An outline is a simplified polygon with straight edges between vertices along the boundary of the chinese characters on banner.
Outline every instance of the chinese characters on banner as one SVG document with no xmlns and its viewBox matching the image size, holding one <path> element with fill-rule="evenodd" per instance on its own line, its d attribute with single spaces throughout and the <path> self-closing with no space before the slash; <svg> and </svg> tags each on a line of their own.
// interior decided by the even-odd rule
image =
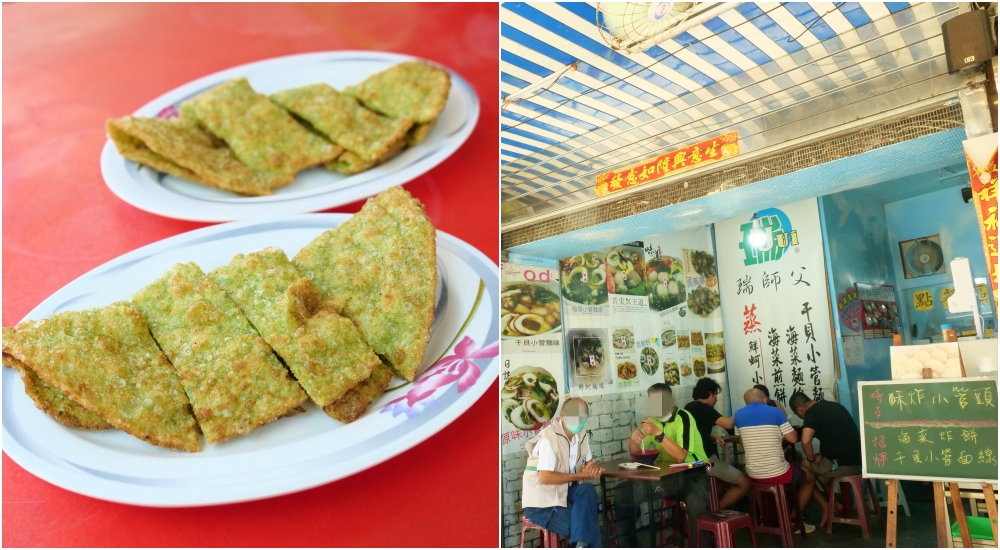
<svg viewBox="0 0 1000 550">
<path fill-rule="evenodd" d="M 512 264 L 502 264 L 501 270 L 501 445 L 503 454 L 509 454 L 523 449 L 524 442 L 534 435 L 557 415 L 565 389 L 562 353 L 562 333 L 563 313 L 560 306 L 558 272 L 549 268 Z"/>
<path fill-rule="evenodd" d="M 735 130 L 677 150 L 671 151 L 620 169 L 596 176 L 596 196 L 600 197 L 644 184 L 673 174 L 682 172 L 739 155 L 738 134 Z"/>
<path fill-rule="evenodd" d="M 674 385 L 695 385 L 700 378 L 709 377 L 719 383 L 722 388 L 716 408 L 724 414 L 726 410 L 726 398 L 729 394 L 726 373 L 726 361 L 719 284 L 710 228 L 706 226 L 672 234 L 650 237 L 644 240 L 647 261 L 646 276 L 651 323 L 659 339 L 659 361 L 662 374 L 658 381 Z"/>
<path fill-rule="evenodd" d="M 991 134 L 963 141 L 971 184 L 973 200 L 980 226 L 987 266 L 995 304 L 997 303 L 998 273 L 997 237 L 998 233 L 997 162 L 997 133 Z"/>
<path fill-rule="evenodd" d="M 780 207 L 757 211 L 758 221 L 752 223 L 752 212 L 716 224 L 716 244 L 719 257 L 719 286 L 722 300 L 727 305 L 722 317 L 726 335 L 726 353 L 730 367 L 729 378 L 733 395 L 739 395 L 757 383 L 768 386 L 772 398 L 787 405 L 787 399 L 796 391 L 801 390 L 814 399 L 832 399 L 835 385 L 834 357 L 831 336 L 831 320 L 817 199 L 810 199 Z M 758 248 L 752 244 L 751 233 L 763 232 L 763 244 Z"/>
</svg>

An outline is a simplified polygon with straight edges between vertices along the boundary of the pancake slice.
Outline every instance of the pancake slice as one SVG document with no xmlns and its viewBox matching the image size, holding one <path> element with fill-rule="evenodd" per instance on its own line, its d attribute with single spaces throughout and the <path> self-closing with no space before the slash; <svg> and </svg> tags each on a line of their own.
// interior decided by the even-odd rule
<svg viewBox="0 0 1000 550">
<path fill-rule="evenodd" d="M 410 128 L 407 136 L 406 147 L 412 147 L 422 142 L 430 132 L 436 122 L 436 118 L 428 122 L 417 124 Z"/>
<path fill-rule="evenodd" d="M 363 159 L 358 155 L 351 151 L 345 151 L 334 160 L 324 165 L 327 170 L 349 175 L 360 173 L 386 161 L 401 150 L 406 145 L 408 134 L 404 134 L 393 143 L 390 149 L 385 150 L 380 158 L 371 161 Z"/>
<path fill-rule="evenodd" d="M 127 302 L 117 302 L 105 307 L 60 313 L 43 320 L 22 322 L 17 327 L 3 329 L 3 353 L 23 363 L 44 381 L 84 408 L 109 424 L 151 444 L 186 451 L 199 451 L 197 428 L 184 391 L 176 372 L 150 336 L 147 324 L 141 313 Z"/>
<path fill-rule="evenodd" d="M 324 412 L 330 416 L 345 423 L 353 422 L 363 414 L 374 400 L 384 393 L 393 376 L 393 370 L 383 363 L 373 370 L 370 376 L 355 387 L 348 391 L 345 395 L 335 402 L 323 407 Z"/>
<path fill-rule="evenodd" d="M 394 118 L 409 117 L 419 124 L 433 121 L 444 109 L 450 89 L 450 76 L 447 71 L 422 61 L 411 61 L 398 64 L 369 77 L 358 85 L 347 87 L 344 92 L 358 98 L 370 109 Z"/>
<path fill-rule="evenodd" d="M 41 379 L 27 365 L 5 352 L 2 356 L 3 365 L 16 370 L 20 375 L 25 387 L 25 392 L 32 400 L 37 408 L 62 424 L 71 427 L 95 430 L 110 429 L 114 427 L 84 408 L 61 392 L 55 387 Z"/>
<path fill-rule="evenodd" d="M 413 122 L 410 117 L 392 118 L 381 115 L 362 106 L 356 98 L 339 92 L 324 82 L 303 87 L 280 91 L 270 96 L 273 101 L 309 124 L 332 141 L 366 161 L 374 162 L 387 157 L 399 141 L 405 137 Z"/>
<path fill-rule="evenodd" d="M 404 379 L 412 381 L 423 357 L 433 319 L 437 278 L 435 230 L 421 203 L 400 187 L 393 187 L 367 201 L 359 212 L 338 227 L 323 233 L 303 248 L 292 261 L 301 273 L 311 279 L 323 298 L 332 297 L 343 302 L 343 314 L 358 326 L 372 350 L 390 364 L 395 372 Z"/>
<path fill-rule="evenodd" d="M 362 334 L 353 323 L 322 303 L 311 281 L 300 274 L 280 248 L 269 247 L 259 252 L 235 256 L 230 263 L 211 272 L 209 276 L 238 306 L 263 338 L 284 361 L 311 399 L 321 408 L 340 399 L 346 392 L 368 377 L 381 362 L 364 341 Z"/>
<path fill-rule="evenodd" d="M 196 122 L 227 143 L 239 160 L 255 171 L 288 183 L 294 179 L 296 173 L 306 168 L 322 164 L 338 157 L 342 149 L 298 123 L 284 110 L 266 97 L 256 93 L 245 78 L 238 78 L 222 84 L 182 103 L 179 109 L 183 117 Z"/>
<path fill-rule="evenodd" d="M 148 321 L 152 335 L 174 365 L 193 408 L 195 416 L 209 444 L 213 444 L 247 433 L 284 415 L 305 401 L 307 396 L 233 302 L 194 262 L 174 265 L 164 276 L 136 293 L 133 301 Z"/>
<path fill-rule="evenodd" d="M 280 175 L 274 172 L 255 172 L 242 163 L 224 143 L 220 144 L 194 123 L 183 119 L 164 119 L 127 116 L 107 121 L 107 130 L 118 151 L 125 158 L 186 180 L 246 195 L 260 196 L 272 194 L 272 189 L 289 183 L 291 179 L 286 175 Z"/>
</svg>

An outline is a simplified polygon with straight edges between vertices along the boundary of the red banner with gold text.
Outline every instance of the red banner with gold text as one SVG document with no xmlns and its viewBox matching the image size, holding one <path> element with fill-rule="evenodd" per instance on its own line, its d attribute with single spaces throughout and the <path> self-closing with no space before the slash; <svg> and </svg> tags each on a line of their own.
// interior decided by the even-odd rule
<svg viewBox="0 0 1000 550">
<path fill-rule="evenodd" d="M 620 169 L 598 175 L 596 179 L 596 196 L 600 197 L 644 184 L 673 174 L 682 172 L 736 156 L 739 152 L 737 131 L 732 131 L 677 150 L 671 151 Z"/>
<path fill-rule="evenodd" d="M 998 274 L 997 238 L 998 234 L 997 159 L 997 133 L 966 140 L 963 142 L 971 184 L 974 205 L 979 222 L 989 276 L 995 303 L 997 302 Z"/>
</svg>

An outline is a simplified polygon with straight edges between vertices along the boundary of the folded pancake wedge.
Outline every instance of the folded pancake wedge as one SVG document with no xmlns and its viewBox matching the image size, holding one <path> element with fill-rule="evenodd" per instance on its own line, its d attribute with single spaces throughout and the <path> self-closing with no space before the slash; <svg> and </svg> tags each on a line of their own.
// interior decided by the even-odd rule
<svg viewBox="0 0 1000 550">
<path fill-rule="evenodd" d="M 324 298 L 332 296 L 344 302 L 343 315 L 351 319 L 361 330 L 369 346 L 393 367 L 395 372 L 407 380 L 412 380 L 422 359 L 433 321 L 437 276 L 435 230 L 421 203 L 400 187 L 393 187 L 370 199 L 356 215 L 338 227 L 322 234 L 299 251 L 293 262 L 301 273 L 311 279 Z"/>
<path fill-rule="evenodd" d="M 342 397 L 335 402 L 323 407 L 324 412 L 330 416 L 345 423 L 352 422 L 361 416 L 375 399 L 384 393 L 393 375 L 392 369 L 383 363 L 374 370 L 369 377 L 350 390 Z"/>
<path fill-rule="evenodd" d="M 365 342 L 359 329 L 349 320 L 323 305 L 311 281 L 300 274 L 280 248 L 269 247 L 259 252 L 235 256 L 229 264 L 216 269 L 208 275 L 238 306 L 258 332 L 283 360 L 309 396 L 320 408 L 339 399 L 349 390 L 368 377 L 381 362 Z"/>
<path fill-rule="evenodd" d="M 41 379 L 27 365 L 4 352 L 2 356 L 3 366 L 17 370 L 25 386 L 25 392 L 34 402 L 36 407 L 60 423 L 72 427 L 96 430 L 109 429 L 114 428 L 96 415 L 87 410 L 61 392 L 55 387 Z"/>
<path fill-rule="evenodd" d="M 450 74 L 446 71 L 422 61 L 412 61 L 398 64 L 369 77 L 359 84 L 347 87 L 343 92 L 358 98 L 369 108 L 385 115 L 396 118 L 411 117 L 417 123 L 425 123 L 434 120 L 444 108 L 450 88 Z"/>
<path fill-rule="evenodd" d="M 356 98 L 339 92 L 324 82 L 303 87 L 279 91 L 271 96 L 271 100 L 305 121 L 332 141 L 367 161 L 376 161 L 386 156 L 407 133 L 414 121 L 410 117 L 392 118 L 381 115 L 362 106 Z"/>
<path fill-rule="evenodd" d="M 253 171 L 240 161 L 229 148 L 214 141 L 212 137 L 194 123 L 184 119 L 165 119 L 129 116 L 107 121 L 107 129 L 119 152 L 124 157 L 159 171 L 202 184 L 246 195 L 270 195 L 272 189 L 288 183 L 287 177 L 280 177 L 273 172 L 262 173 Z"/>
<path fill-rule="evenodd" d="M 417 124 L 411 127 L 407 135 L 406 147 L 411 147 L 421 143 L 427 136 L 433 127 L 436 121 L 436 118 L 428 122 Z"/>
<path fill-rule="evenodd" d="M 126 302 L 117 302 L 105 307 L 57 314 L 43 320 L 23 322 L 3 331 L 3 352 L 28 366 L 40 378 L 107 423 L 149 443 L 178 450 L 199 451 L 196 424 L 183 388 L 175 370 L 150 336 L 146 321 L 138 310 Z"/>
<path fill-rule="evenodd" d="M 232 300 L 194 263 L 177 264 L 161 278 L 136 293 L 133 301 L 148 321 L 152 335 L 174 365 L 193 408 L 195 416 L 208 442 L 213 444 L 251 431 L 282 416 L 308 398 Z"/>
<path fill-rule="evenodd" d="M 238 159 L 253 170 L 278 178 L 286 183 L 291 182 L 298 171 L 330 161 L 341 153 L 342 149 L 298 123 L 283 109 L 264 96 L 258 95 L 245 78 L 238 78 L 222 84 L 182 103 L 180 109 L 182 116 L 199 124 L 226 142 Z"/>
<path fill-rule="evenodd" d="M 365 160 L 358 155 L 351 151 L 345 151 L 334 160 L 323 165 L 327 170 L 349 175 L 359 173 L 369 169 L 388 160 L 402 149 L 406 145 L 408 134 L 404 134 L 387 150 L 383 154 L 383 156 L 375 160 Z"/>
<path fill-rule="evenodd" d="M 182 179 L 205 185 L 210 185 L 196 173 L 155 152 L 146 145 L 142 139 L 132 135 L 122 127 L 124 121 L 133 117 L 125 117 L 121 119 L 114 119 L 106 121 L 106 129 L 109 137 L 115 145 L 118 152 L 125 158 L 162 173 L 166 173 Z"/>
</svg>

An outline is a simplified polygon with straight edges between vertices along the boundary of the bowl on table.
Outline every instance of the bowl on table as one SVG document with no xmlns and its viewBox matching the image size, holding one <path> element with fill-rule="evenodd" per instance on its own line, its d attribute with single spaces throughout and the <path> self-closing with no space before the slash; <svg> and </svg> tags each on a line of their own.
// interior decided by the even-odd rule
<svg viewBox="0 0 1000 550">
<path fill-rule="evenodd" d="M 650 450 L 642 451 L 639 453 L 630 453 L 633 461 L 648 465 L 653 465 L 657 458 L 659 454 L 659 450 Z"/>
</svg>

